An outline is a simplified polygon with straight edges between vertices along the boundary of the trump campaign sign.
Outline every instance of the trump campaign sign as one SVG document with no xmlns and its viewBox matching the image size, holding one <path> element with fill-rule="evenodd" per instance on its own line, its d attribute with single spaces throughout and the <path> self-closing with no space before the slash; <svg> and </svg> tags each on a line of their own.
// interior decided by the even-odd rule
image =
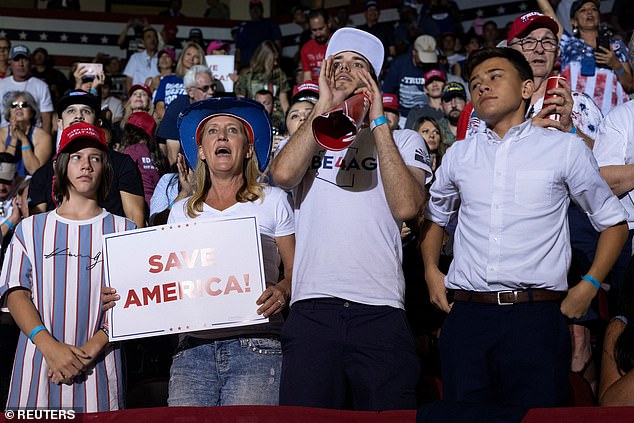
<svg viewBox="0 0 634 423">
<path fill-rule="evenodd" d="M 108 314 L 110 341 L 116 341 L 177 333 L 248 325 L 268 322 L 267 318 L 257 314 L 256 300 L 265 289 L 265 281 L 260 233 L 255 216 L 222 220 L 204 221 L 190 221 L 104 235 L 105 285 L 116 288 L 121 298 Z"/>
<path fill-rule="evenodd" d="M 223 85 L 225 92 L 233 92 L 234 88 L 234 83 L 230 76 L 235 72 L 234 62 L 235 58 L 233 55 L 208 55 L 205 56 L 208 66 L 211 71 L 214 78 L 220 81 Z"/>
</svg>

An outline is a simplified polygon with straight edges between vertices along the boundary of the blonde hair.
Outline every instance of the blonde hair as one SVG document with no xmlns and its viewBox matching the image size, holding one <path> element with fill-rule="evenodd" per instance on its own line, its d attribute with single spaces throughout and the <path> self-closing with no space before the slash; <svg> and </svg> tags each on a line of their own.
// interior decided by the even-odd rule
<svg viewBox="0 0 634 423">
<path fill-rule="evenodd" d="M 199 65 L 204 65 L 206 68 L 207 66 L 205 54 L 201 46 L 195 42 L 191 42 L 186 43 L 182 50 L 177 62 L 175 72 L 181 79 L 188 70 L 184 66 L 183 61 L 186 51 L 190 48 L 194 48 L 197 50 L 200 60 Z"/>
<path fill-rule="evenodd" d="M 279 50 L 275 42 L 269 40 L 265 40 L 257 47 L 252 57 L 250 64 L 250 71 L 255 74 L 271 75 L 276 68 L 276 53 L 279 57 Z"/>
<path fill-rule="evenodd" d="M 253 202 L 257 200 L 263 201 L 265 183 L 261 182 L 263 175 L 259 170 L 257 157 L 251 146 L 250 147 L 252 154 L 250 158 L 245 158 L 243 164 L 243 184 L 236 194 L 236 201 L 240 203 Z M 211 173 L 205 161 L 198 157 L 196 168 L 194 172 L 194 190 L 191 196 L 187 201 L 186 206 L 187 215 L 191 218 L 196 218 L 203 210 L 203 205 L 207 195 L 212 185 Z M 241 121 L 241 128 L 246 136 L 246 130 Z"/>
</svg>

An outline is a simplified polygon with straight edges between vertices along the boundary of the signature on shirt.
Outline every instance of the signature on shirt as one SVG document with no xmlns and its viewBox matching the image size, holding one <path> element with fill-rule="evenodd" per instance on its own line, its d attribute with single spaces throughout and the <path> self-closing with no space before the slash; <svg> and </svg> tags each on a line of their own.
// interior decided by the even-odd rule
<svg viewBox="0 0 634 423">
<path fill-rule="evenodd" d="M 103 262 L 102 255 L 101 251 L 96 253 L 96 254 L 93 258 L 89 255 L 76 254 L 67 250 L 70 250 L 67 248 L 60 249 L 56 248 L 54 251 L 44 256 L 47 259 L 56 256 L 63 256 L 83 258 L 87 258 L 91 261 L 90 265 L 86 267 L 86 270 L 91 270 L 100 263 Z"/>
</svg>

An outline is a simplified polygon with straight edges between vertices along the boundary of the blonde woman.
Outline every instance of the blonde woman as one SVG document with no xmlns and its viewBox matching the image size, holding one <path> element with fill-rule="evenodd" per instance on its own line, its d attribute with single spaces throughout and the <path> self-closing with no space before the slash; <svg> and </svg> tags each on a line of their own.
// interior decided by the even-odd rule
<svg viewBox="0 0 634 423">
<path fill-rule="evenodd" d="M 266 40 L 258 46 L 251 60 L 249 69 L 240 75 L 234 88 L 237 97 L 254 98 L 256 93 L 261 90 L 268 90 L 273 94 L 274 100 L 274 107 L 272 115 L 273 119 L 279 121 L 284 121 L 285 114 L 289 106 L 288 90 L 289 92 L 288 78 L 281 69 L 278 62 L 280 55 L 279 49 L 274 41 Z"/>
<path fill-rule="evenodd" d="M 265 275 L 267 288 L 253 306 L 259 314 L 269 318 L 269 323 L 235 328 L 200 331 L 180 334 L 179 343 L 170 372 L 168 405 L 174 406 L 271 405 L 277 405 L 282 361 L 279 336 L 283 320 L 281 313 L 291 296 L 291 280 L 295 242 L 293 212 L 286 193 L 277 187 L 271 187 L 262 182 L 262 172 L 266 170 L 271 146 L 271 128 L 268 116 L 260 104 L 249 99 L 211 98 L 193 104 L 182 112 L 179 129 L 182 146 L 186 159 L 194 169 L 194 190 L 192 196 L 174 203 L 167 222 L 192 222 L 197 219 L 205 219 L 256 216 L 262 239 Z M 104 292 L 105 308 L 111 308 L 116 297 L 111 290 Z M 278 282 L 280 261 L 284 264 L 284 279 Z"/>
<path fill-rule="evenodd" d="M 151 101 L 152 95 L 151 89 L 147 85 L 141 84 L 137 84 L 132 86 L 128 92 L 128 100 L 125 104 L 124 109 L 124 116 L 120 123 L 121 128 L 124 128 L 131 114 L 137 112 L 145 112 L 152 115 L 154 111 L 154 106 Z"/>
</svg>

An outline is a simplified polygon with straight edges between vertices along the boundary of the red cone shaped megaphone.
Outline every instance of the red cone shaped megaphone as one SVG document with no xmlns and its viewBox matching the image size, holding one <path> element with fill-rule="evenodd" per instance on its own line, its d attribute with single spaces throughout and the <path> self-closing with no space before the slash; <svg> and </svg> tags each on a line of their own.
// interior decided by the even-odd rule
<svg viewBox="0 0 634 423">
<path fill-rule="evenodd" d="M 370 107 L 370 100 L 365 94 L 359 93 L 347 99 L 340 105 L 328 112 L 315 118 L 312 123 L 313 133 L 315 138 L 319 145 L 329 150 L 338 151 L 345 149 L 353 142 L 360 127 L 366 118 Z"/>
</svg>

